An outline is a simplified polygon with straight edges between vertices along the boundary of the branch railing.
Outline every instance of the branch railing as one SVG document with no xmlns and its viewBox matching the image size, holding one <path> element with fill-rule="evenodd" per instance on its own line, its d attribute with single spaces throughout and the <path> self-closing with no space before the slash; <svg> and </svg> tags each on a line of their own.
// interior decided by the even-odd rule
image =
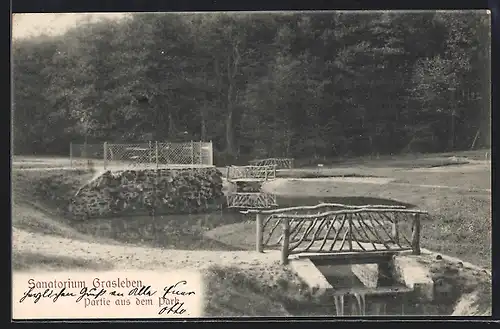
<svg viewBox="0 0 500 329">
<path fill-rule="evenodd" d="M 424 211 L 407 209 L 399 206 L 349 206 L 337 204 L 322 204 L 317 206 L 267 210 L 249 210 L 245 213 L 255 213 L 257 233 L 256 238 L 256 247 L 258 252 L 262 252 L 264 247 L 273 249 L 281 246 L 282 261 L 287 264 L 289 255 L 303 253 L 339 253 L 354 252 L 411 251 L 415 254 L 420 254 L 420 217 L 428 214 Z M 320 211 L 328 208 L 341 209 L 321 212 Z M 312 213 L 316 210 L 316 214 Z"/>
<path fill-rule="evenodd" d="M 293 169 L 294 159 L 290 158 L 267 158 L 265 159 L 258 159 L 250 161 L 249 160 L 250 165 L 259 166 L 276 166 L 277 169 Z"/>
<path fill-rule="evenodd" d="M 231 194 L 227 195 L 227 203 L 228 207 L 233 208 L 251 208 L 264 209 L 273 207 L 277 206 L 276 196 L 272 194 L 264 193 L 243 193 L 239 193 Z"/>
<path fill-rule="evenodd" d="M 272 165 L 267 166 L 227 166 L 226 179 L 230 180 L 245 179 L 267 180 L 276 178 L 276 166 Z"/>
</svg>

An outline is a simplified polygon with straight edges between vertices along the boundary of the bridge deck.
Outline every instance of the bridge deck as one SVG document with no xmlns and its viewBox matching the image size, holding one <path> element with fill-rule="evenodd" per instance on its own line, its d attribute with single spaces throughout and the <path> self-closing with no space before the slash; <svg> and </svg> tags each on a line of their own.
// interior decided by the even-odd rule
<svg viewBox="0 0 500 329">
<path fill-rule="evenodd" d="M 359 251 L 348 252 L 350 251 L 342 252 L 322 252 L 318 253 L 314 252 L 304 252 L 290 255 L 290 259 L 302 259 L 306 258 L 311 260 L 317 265 L 330 265 L 340 263 L 354 264 L 369 263 L 375 263 L 384 262 L 390 260 L 394 255 L 404 253 L 409 253 L 412 249 L 404 250 L 398 249 L 400 250 L 383 250 Z"/>
<path fill-rule="evenodd" d="M 232 182 L 263 182 L 268 180 L 272 180 L 274 178 L 268 177 L 267 179 L 265 178 L 233 178 L 235 179 L 229 178 L 228 180 Z"/>
<path fill-rule="evenodd" d="M 359 244 L 354 241 L 352 243 L 352 249 L 350 251 L 347 240 L 342 247 L 342 241 L 335 241 L 332 249 L 331 244 L 332 242 L 327 240 L 325 245 L 321 249 L 322 241 L 314 241 L 311 245 L 310 241 L 302 241 L 297 247 L 290 252 L 293 254 L 308 253 L 308 250 L 314 250 L 316 254 L 330 254 L 351 252 L 355 254 L 364 253 L 399 252 L 397 251 L 411 250 L 410 246 L 402 244 L 401 246 L 387 241 L 386 245 L 379 243 L 360 242 Z M 290 246 L 294 246 L 294 242 L 290 242 Z"/>
</svg>

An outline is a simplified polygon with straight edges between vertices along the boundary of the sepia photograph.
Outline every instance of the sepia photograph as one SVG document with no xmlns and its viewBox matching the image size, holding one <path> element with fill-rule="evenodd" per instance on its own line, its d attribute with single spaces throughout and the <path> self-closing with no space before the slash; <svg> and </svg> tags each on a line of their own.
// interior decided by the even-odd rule
<svg viewBox="0 0 500 329">
<path fill-rule="evenodd" d="M 286 317 L 311 317 L 492 316 L 491 105 L 491 14 L 489 10 L 368 11 L 342 11 L 51 13 L 13 14 L 11 39 L 12 121 L 11 146 L 13 319 L 126 319 Z"/>
</svg>

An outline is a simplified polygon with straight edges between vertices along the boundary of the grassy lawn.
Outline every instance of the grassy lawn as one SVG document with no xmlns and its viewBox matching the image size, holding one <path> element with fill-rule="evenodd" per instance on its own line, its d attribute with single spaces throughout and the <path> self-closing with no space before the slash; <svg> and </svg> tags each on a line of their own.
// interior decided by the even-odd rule
<svg viewBox="0 0 500 329">
<path fill-rule="evenodd" d="M 205 275 L 207 285 L 205 293 L 207 297 L 205 309 L 206 316 L 228 317 L 233 316 L 291 316 L 287 309 L 293 309 L 294 316 L 323 316 L 335 314 L 334 299 L 323 296 L 313 295 L 307 285 L 303 282 L 292 272 L 286 268 L 282 268 L 272 273 L 266 273 L 264 278 L 263 272 L 248 273 L 234 267 L 212 267 Z"/>
<path fill-rule="evenodd" d="M 323 159 L 314 161 L 306 160 L 295 160 L 295 167 L 299 168 L 311 166 L 318 164 L 322 164 L 326 167 L 331 166 L 347 166 L 364 164 L 368 165 L 372 168 L 388 167 L 409 168 L 416 168 L 440 166 L 467 162 L 467 160 L 485 160 L 488 152 L 488 159 L 491 159 L 491 150 L 484 149 L 480 150 L 464 151 L 439 153 L 415 153 L 392 155 L 370 156 L 362 156 L 346 158 L 338 157 L 334 159 Z"/>
<path fill-rule="evenodd" d="M 83 181 L 90 179 L 93 174 L 88 172 L 80 171 L 61 171 L 57 172 L 51 171 L 14 171 L 12 173 L 12 210 L 13 214 L 12 219 L 12 227 L 22 229 L 31 232 L 35 232 L 54 235 L 62 237 L 87 241 L 95 241 L 95 237 L 87 236 L 74 229 L 73 223 L 66 214 L 64 210 L 71 195 L 75 193 Z"/>
<path fill-rule="evenodd" d="M 426 248 L 458 257 L 475 264 L 486 267 L 491 269 L 491 194 L 488 190 L 491 186 L 491 170 L 482 170 L 424 171 L 405 171 L 396 167 L 391 169 L 386 168 L 385 177 L 394 177 L 394 182 L 382 185 L 374 184 L 316 181 L 308 183 L 302 181 L 291 181 L 277 191 L 291 196 L 307 195 L 321 197 L 333 196 L 338 197 L 368 197 L 389 199 L 408 204 L 429 212 L 431 219 L 423 223 L 422 240 L 422 246 Z M 346 172 L 354 175 L 364 171 L 372 174 L 378 170 L 353 165 Z M 339 169 L 325 168 L 323 174 Z M 444 187 L 433 187 L 424 185 L 440 185 Z"/>
</svg>

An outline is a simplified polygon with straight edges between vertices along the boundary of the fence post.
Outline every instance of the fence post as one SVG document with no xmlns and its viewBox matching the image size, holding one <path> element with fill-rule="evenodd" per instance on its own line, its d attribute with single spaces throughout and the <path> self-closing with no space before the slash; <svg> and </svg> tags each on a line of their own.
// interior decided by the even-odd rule
<svg viewBox="0 0 500 329">
<path fill-rule="evenodd" d="M 420 233 L 421 227 L 420 218 L 420 214 L 417 213 L 413 215 L 412 236 L 412 244 L 411 242 L 412 248 L 412 253 L 415 255 L 420 255 L 421 252 L 420 247 Z"/>
<path fill-rule="evenodd" d="M 263 251 L 263 216 L 261 213 L 257 213 L 256 218 L 256 251 L 260 253 L 264 252 Z"/>
<path fill-rule="evenodd" d="M 213 166 L 213 144 L 211 140 L 209 143 L 209 165 Z"/>
<path fill-rule="evenodd" d="M 399 244 L 399 230 L 398 219 L 396 215 L 397 214 L 393 214 L 394 218 L 393 216 L 392 233 L 393 242 L 397 244 Z"/>
<path fill-rule="evenodd" d="M 104 170 L 106 170 L 107 166 L 107 142 L 104 142 L 103 145 L 103 162 Z"/>
<path fill-rule="evenodd" d="M 195 151 L 194 153 L 194 141 L 192 140 L 190 141 L 191 145 L 191 164 L 195 164 L 194 155 Z"/>
<path fill-rule="evenodd" d="M 287 265 L 289 261 L 288 257 L 289 255 L 289 248 L 290 230 L 290 226 L 289 219 L 287 218 L 283 218 L 282 220 L 281 218 L 283 225 L 283 238 L 281 254 L 281 261 L 282 265 Z"/>
<path fill-rule="evenodd" d="M 274 177 L 273 177 L 275 180 L 276 176 L 277 167 L 275 164 L 273 170 Z"/>
<path fill-rule="evenodd" d="M 158 152 L 158 143 L 159 142 L 155 141 L 155 156 L 156 168 L 157 170 L 159 165 Z"/>
<path fill-rule="evenodd" d="M 203 157 L 201 156 L 203 153 L 203 143 L 204 142 L 200 141 L 200 164 L 203 164 Z"/>
<path fill-rule="evenodd" d="M 70 155 L 69 153 L 70 157 L 70 166 L 72 169 L 73 165 L 73 145 L 71 141 L 70 144 L 70 153 L 69 151 Z"/>
<path fill-rule="evenodd" d="M 149 160 L 149 164 L 150 164 L 154 163 L 152 161 L 152 148 L 151 141 L 148 141 L 148 152 Z"/>
<path fill-rule="evenodd" d="M 354 250 L 352 248 L 352 216 L 349 216 L 348 225 L 348 233 L 349 237 L 348 241 L 349 251 L 350 251 Z"/>
</svg>

